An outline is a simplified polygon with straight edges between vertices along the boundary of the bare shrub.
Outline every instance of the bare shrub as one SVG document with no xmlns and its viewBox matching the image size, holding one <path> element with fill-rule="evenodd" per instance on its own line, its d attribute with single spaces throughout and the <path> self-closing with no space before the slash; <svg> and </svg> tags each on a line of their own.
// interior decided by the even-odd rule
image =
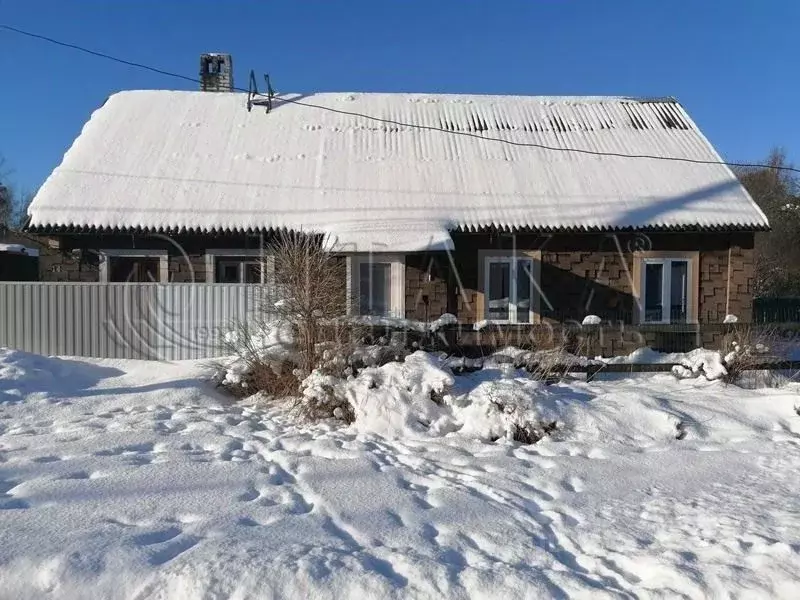
<svg viewBox="0 0 800 600">
<path fill-rule="evenodd" d="M 540 345 L 534 346 L 535 350 L 520 354 L 514 361 L 514 366 L 525 370 L 529 373 L 531 378 L 548 383 L 554 383 L 562 381 L 574 367 L 585 364 L 587 360 L 584 356 L 587 345 L 587 339 L 565 330 L 562 335 L 558 336 L 552 334 L 540 337 Z"/>
<path fill-rule="evenodd" d="M 325 248 L 324 241 L 320 236 L 287 232 L 282 232 L 271 245 L 276 280 L 282 297 L 276 305 L 268 308 L 279 322 L 287 323 L 294 333 L 297 365 L 299 369 L 298 378 L 303 379 L 315 369 L 333 371 L 346 367 L 346 356 L 350 354 L 359 337 L 353 322 L 347 318 L 348 301 L 346 280 L 347 272 L 344 258 L 334 255 Z"/>
<path fill-rule="evenodd" d="M 349 424 L 355 421 L 355 411 L 339 385 L 341 381 L 335 377 L 318 372 L 303 381 L 301 385 L 302 397 L 296 399 L 293 408 L 299 417 L 306 420 L 337 419 Z"/>
<path fill-rule="evenodd" d="M 232 395 L 238 398 L 246 398 L 259 391 L 264 392 L 272 397 L 280 398 L 296 395 L 298 384 L 297 379 L 293 371 L 295 367 L 293 363 L 285 362 L 273 362 L 265 360 L 254 363 L 248 368 L 236 382 L 219 381 Z"/>
<path fill-rule="evenodd" d="M 223 366 L 220 382 L 238 396 L 246 396 L 262 391 L 274 397 L 298 396 L 301 382 L 316 370 L 328 375 L 344 376 L 350 371 L 350 358 L 359 339 L 360 328 L 347 317 L 346 270 L 345 259 L 328 251 L 321 236 L 286 232 L 279 233 L 269 248 L 268 257 L 261 268 L 274 278 L 279 301 L 265 303 L 260 309 L 260 315 L 252 322 L 240 325 L 225 338 L 226 349 L 237 358 L 234 364 Z"/>
<path fill-rule="evenodd" d="M 723 359 L 726 373 L 722 378 L 724 382 L 732 384 L 740 384 L 745 378 L 745 373 L 754 372 L 757 367 L 766 363 L 779 361 L 780 339 L 776 328 L 768 326 L 756 326 L 748 324 L 734 326 L 723 338 L 723 348 L 726 353 Z M 767 379 L 772 378 L 768 374 Z"/>
<path fill-rule="evenodd" d="M 512 439 L 523 444 L 535 444 L 545 437 L 550 435 L 557 430 L 557 421 L 549 422 L 527 423 L 523 425 L 514 425 L 512 432 Z"/>
</svg>

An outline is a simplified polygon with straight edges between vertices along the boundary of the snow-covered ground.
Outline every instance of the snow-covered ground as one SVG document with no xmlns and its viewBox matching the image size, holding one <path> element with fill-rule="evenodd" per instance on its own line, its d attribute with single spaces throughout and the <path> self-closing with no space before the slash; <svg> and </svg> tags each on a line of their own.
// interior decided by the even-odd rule
<svg viewBox="0 0 800 600">
<path fill-rule="evenodd" d="M 455 378 L 455 387 L 514 397 L 530 388 L 545 415 L 558 415 L 560 430 L 534 446 L 477 440 L 463 430 L 437 436 L 421 433 L 394 439 L 332 424 L 300 426 L 279 406 L 233 403 L 198 378 L 202 364 L 54 359 L 0 349 L 0 598 L 605 598 L 800 598 L 800 415 L 800 385 L 748 390 L 700 379 L 678 380 L 668 375 L 536 387 L 506 369 L 486 370 Z"/>
</svg>

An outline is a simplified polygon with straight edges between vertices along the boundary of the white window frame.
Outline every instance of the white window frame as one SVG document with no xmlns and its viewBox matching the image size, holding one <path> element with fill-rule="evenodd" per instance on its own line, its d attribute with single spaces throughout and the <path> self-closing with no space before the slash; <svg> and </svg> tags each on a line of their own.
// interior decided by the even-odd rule
<svg viewBox="0 0 800 600">
<path fill-rule="evenodd" d="M 360 265 L 367 263 L 390 264 L 390 313 L 389 318 L 405 318 L 405 256 L 401 254 L 373 253 L 351 255 L 347 257 L 349 274 L 348 280 L 349 284 L 348 297 L 354 299 L 349 309 L 349 314 L 360 315 L 359 301 L 355 299 L 360 299 Z"/>
<path fill-rule="evenodd" d="M 643 324 L 671 324 L 671 286 L 672 264 L 676 262 L 683 262 L 687 264 L 685 301 L 686 305 L 686 323 L 693 323 L 692 299 L 693 263 L 691 257 L 647 257 L 641 259 L 642 264 L 641 268 L 640 283 L 641 294 L 639 322 Z M 650 264 L 662 264 L 662 296 L 661 301 L 662 311 L 661 320 L 646 320 L 646 267 Z"/>
<path fill-rule="evenodd" d="M 153 249 L 104 249 L 99 251 L 100 258 L 99 265 L 99 278 L 100 282 L 109 282 L 109 262 L 111 258 L 159 258 L 159 279 L 158 283 L 167 283 L 169 280 L 169 255 L 167 250 Z"/>
<path fill-rule="evenodd" d="M 534 284 L 537 277 L 536 260 L 532 255 L 521 254 L 512 254 L 498 255 L 488 254 L 483 257 L 483 262 L 484 320 L 494 324 L 533 324 L 537 317 L 537 313 L 534 300 L 539 292 Z M 508 319 L 493 319 L 489 318 L 490 263 L 502 263 L 509 264 L 509 312 Z M 518 320 L 517 291 L 517 265 L 521 262 L 530 262 L 531 276 L 530 283 L 528 321 L 522 321 Z"/>
<path fill-rule="evenodd" d="M 274 256 L 266 252 L 262 249 L 206 249 L 206 283 L 216 283 L 217 268 L 216 267 L 218 260 L 223 260 L 227 258 L 234 259 L 238 258 L 253 259 L 258 262 L 261 262 L 264 267 L 260 271 L 260 284 L 265 284 L 273 279 L 272 275 L 274 272 Z M 244 283 L 243 280 L 244 269 L 240 267 L 239 274 L 239 283 Z"/>
</svg>

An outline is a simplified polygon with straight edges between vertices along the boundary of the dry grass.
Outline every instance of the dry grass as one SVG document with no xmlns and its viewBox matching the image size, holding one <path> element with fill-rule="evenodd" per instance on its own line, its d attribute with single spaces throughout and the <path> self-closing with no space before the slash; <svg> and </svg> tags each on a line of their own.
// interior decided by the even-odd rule
<svg viewBox="0 0 800 600">
<path fill-rule="evenodd" d="M 523 354 L 514 361 L 514 367 L 525 369 L 529 374 L 531 378 L 548 383 L 555 383 L 563 380 L 573 368 L 584 360 L 582 357 L 586 350 L 586 338 L 581 337 L 565 331 L 564 335 L 556 337 L 552 336 L 545 338 L 539 346 L 534 346 L 534 350 Z"/>
</svg>

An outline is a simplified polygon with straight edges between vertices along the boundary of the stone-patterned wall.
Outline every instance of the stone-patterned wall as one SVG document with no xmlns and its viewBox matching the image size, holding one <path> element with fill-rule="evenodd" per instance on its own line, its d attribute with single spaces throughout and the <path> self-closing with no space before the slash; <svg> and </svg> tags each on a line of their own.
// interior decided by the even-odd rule
<svg viewBox="0 0 800 600">
<path fill-rule="evenodd" d="M 744 248 L 737 246 L 732 246 L 731 253 L 730 286 L 731 291 L 729 309 L 730 313 L 738 316 L 741 322 L 751 322 L 753 313 L 753 299 L 755 276 L 755 250 L 751 248 Z"/>
<path fill-rule="evenodd" d="M 699 310 L 699 318 L 705 322 L 717 319 L 724 319 L 726 310 L 727 292 L 727 265 L 728 250 L 715 250 L 700 253 Z"/>
<path fill-rule="evenodd" d="M 448 312 L 453 312 L 449 282 L 449 263 L 446 253 L 429 253 L 425 254 L 406 255 L 405 260 L 405 318 L 419 321 L 432 320 Z"/>
<path fill-rule="evenodd" d="M 699 317 L 701 322 L 721 322 L 727 314 L 736 315 L 742 323 L 751 321 L 753 309 L 754 253 L 753 248 L 743 248 L 739 246 L 733 246 L 729 249 L 700 252 L 700 308 Z"/>
<path fill-rule="evenodd" d="M 203 283 L 207 282 L 207 267 L 205 255 L 193 255 L 171 255 L 169 258 L 169 282 L 183 283 L 194 282 Z"/>
<path fill-rule="evenodd" d="M 207 282 L 206 248 L 241 250 L 258 248 L 269 244 L 271 238 L 264 236 L 239 234 L 217 235 L 189 235 L 169 237 L 164 235 L 135 235 L 109 234 L 103 235 L 73 234 L 60 236 L 36 236 L 44 246 L 40 261 L 40 280 L 45 281 L 99 281 L 99 251 L 103 249 L 149 249 L 169 252 L 168 281 L 181 282 Z M 57 241 L 58 249 L 50 248 L 47 241 Z"/>
<path fill-rule="evenodd" d="M 83 251 L 78 256 L 66 251 L 50 251 L 40 254 L 39 263 L 39 273 L 41 281 L 62 282 L 99 282 L 99 256 L 95 253 Z"/>
<path fill-rule="evenodd" d="M 57 251 L 41 255 L 39 262 L 40 279 L 44 281 L 61 282 L 71 281 L 78 282 L 98 282 L 100 277 L 99 256 L 96 252 L 85 251 L 78 257 L 67 251 Z M 198 282 L 206 282 L 206 264 L 204 255 L 170 255 L 168 265 L 168 281 L 177 283 Z"/>
<path fill-rule="evenodd" d="M 633 249 L 639 247 L 642 237 L 619 235 L 616 240 L 608 236 L 583 234 L 550 236 L 521 235 L 514 237 L 498 235 L 454 234 L 455 248 L 451 255 L 458 268 L 458 274 L 448 273 L 449 280 L 434 272 L 431 282 L 423 282 L 425 269 L 417 255 L 407 255 L 406 300 L 406 317 L 424 320 L 424 307 L 419 300 L 426 293 L 429 298 L 428 316 L 431 321 L 444 312 L 454 312 L 461 322 L 469 324 L 481 320 L 482 305 L 478 272 L 479 249 L 515 249 L 541 249 L 541 288 L 545 296 L 540 303 L 542 319 L 549 322 L 580 321 L 588 314 L 595 314 L 607 320 L 629 323 L 634 322 L 636 306 L 633 294 Z M 700 322 L 722 322 L 727 310 L 744 322 L 751 320 L 754 259 L 753 234 L 653 234 L 646 239 L 647 248 L 654 251 L 699 251 L 698 317 Z M 731 257 L 731 286 L 728 300 L 728 262 L 729 246 Z M 447 304 L 441 298 L 447 294 L 450 310 L 438 310 Z M 440 263 L 449 265 L 446 253 L 441 253 Z"/>
<path fill-rule="evenodd" d="M 634 304 L 631 276 L 633 259 L 630 253 L 622 257 L 616 252 L 558 252 L 542 251 L 541 286 L 543 294 L 540 308 L 543 318 L 555 321 L 574 320 L 580 321 L 588 314 L 594 314 L 610 320 L 629 320 L 633 312 Z"/>
</svg>

